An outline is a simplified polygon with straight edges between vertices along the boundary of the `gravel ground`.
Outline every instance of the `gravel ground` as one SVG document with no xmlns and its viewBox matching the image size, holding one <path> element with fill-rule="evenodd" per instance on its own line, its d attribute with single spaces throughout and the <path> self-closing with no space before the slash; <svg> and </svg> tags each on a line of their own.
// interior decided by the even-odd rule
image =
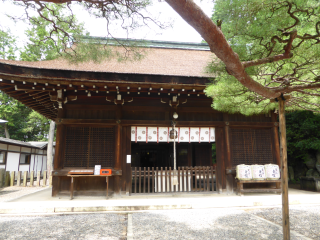
<svg viewBox="0 0 320 240">
<path fill-rule="evenodd" d="M 109 214 L 87 214 L 65 215 L 45 216 L 23 217 L 24 216 L 16 217 L 0 217 L 0 239 L 31 239 L 35 240 L 42 239 L 40 240 L 49 239 L 66 239 L 70 240 L 87 239 L 93 240 L 100 239 L 126 239 L 126 235 L 127 219 L 125 214 Z"/>
<path fill-rule="evenodd" d="M 289 212 L 290 222 L 290 229 L 295 231 L 312 239 L 320 240 L 320 206 L 290 206 Z M 273 222 L 277 224 L 282 225 L 282 208 L 272 208 L 270 209 L 262 209 L 250 211 L 250 213 L 256 215 Z"/>
<path fill-rule="evenodd" d="M 275 226 L 275 225 L 262 220 L 249 213 L 242 210 L 228 209 L 195 209 L 193 210 L 181 210 L 157 211 L 146 213 L 135 213 L 132 215 L 133 233 L 133 239 L 220 239 L 229 239 L 227 240 L 244 239 L 249 240 L 268 239 L 279 240 L 283 239 L 281 226 Z M 302 238 L 291 233 L 291 240 Z"/>
<path fill-rule="evenodd" d="M 96 239 L 126 239 L 127 231 L 132 233 L 132 237 L 127 240 L 136 239 L 215 239 L 221 240 L 228 239 L 233 240 L 252 239 L 256 240 L 263 239 L 282 240 L 282 214 L 281 207 L 270 208 L 235 209 L 231 208 L 197 209 L 166 210 L 135 212 L 130 212 L 132 219 L 132 229 L 128 223 L 128 213 L 107 213 L 47 215 L 17 216 L 10 216 L 0 215 L 0 239 Z M 309 205 L 307 206 L 290 206 L 290 215 L 291 239 L 305 239 L 304 236 L 310 239 L 320 240 L 320 206 Z M 14 187 L 8 187 L 0 190 L 0 201 L 4 201 L 4 197 L 8 199 L 26 194 L 44 189 L 43 187 L 22 188 Z"/>
<path fill-rule="evenodd" d="M 10 187 L 0 188 L 0 202 L 6 202 L 32 193 L 43 190 L 49 188 L 47 187 L 23 187 L 14 186 Z"/>
</svg>

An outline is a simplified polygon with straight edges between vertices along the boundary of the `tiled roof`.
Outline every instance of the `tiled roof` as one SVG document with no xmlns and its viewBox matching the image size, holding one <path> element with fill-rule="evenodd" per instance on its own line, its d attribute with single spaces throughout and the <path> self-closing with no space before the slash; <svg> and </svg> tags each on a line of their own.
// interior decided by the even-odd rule
<svg viewBox="0 0 320 240">
<path fill-rule="evenodd" d="M 27 142 L 25 142 L 17 140 L 11 139 L 0 137 L 0 143 L 11 144 L 22 146 L 30 147 L 34 147 L 33 145 Z"/>
<path fill-rule="evenodd" d="M 116 38 L 118 39 L 110 38 L 98 37 L 88 36 L 84 36 L 81 38 L 83 42 L 88 42 L 102 44 L 106 44 L 114 46 L 119 46 L 120 44 L 127 45 L 132 45 L 140 47 L 146 47 L 174 49 L 179 49 L 200 50 L 210 50 L 209 45 L 206 43 L 183 42 L 174 42 L 170 41 L 154 40 L 137 39 L 123 38 Z"/>
<path fill-rule="evenodd" d="M 17 145 L 21 146 L 37 148 L 42 149 L 46 147 L 48 143 L 49 142 L 25 142 L 17 140 L 11 139 L 0 137 L 0 143 L 9 144 Z M 55 146 L 55 142 L 54 141 L 53 146 Z"/>
<path fill-rule="evenodd" d="M 0 119 L 0 125 L 2 125 L 8 122 L 8 121 Z"/>
<path fill-rule="evenodd" d="M 78 71 L 95 72 L 125 73 L 132 74 L 144 74 L 157 75 L 174 76 L 197 77 L 214 77 L 213 74 L 206 73 L 205 68 L 209 62 L 216 58 L 210 51 L 206 50 L 174 49 L 176 48 L 157 48 L 152 47 L 143 49 L 144 58 L 142 60 L 132 61 L 118 61 L 118 59 L 114 58 L 99 63 L 89 62 L 74 64 L 69 63 L 66 59 L 59 59 L 47 61 L 30 62 L 6 60 L 0 60 L 0 62 L 15 65 L 26 67 L 45 69 L 70 70 Z M 119 51 L 123 51 L 123 47 L 112 47 L 118 49 Z"/>
<path fill-rule="evenodd" d="M 47 146 L 48 142 L 27 142 L 34 146 L 39 147 L 37 148 L 43 149 Z M 55 146 L 55 142 L 53 142 L 53 146 Z"/>
</svg>

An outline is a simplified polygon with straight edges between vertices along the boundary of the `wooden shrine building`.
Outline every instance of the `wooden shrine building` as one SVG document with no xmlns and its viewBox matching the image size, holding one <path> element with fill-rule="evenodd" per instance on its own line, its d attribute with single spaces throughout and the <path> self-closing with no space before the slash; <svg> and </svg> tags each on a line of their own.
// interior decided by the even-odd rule
<svg viewBox="0 0 320 240">
<path fill-rule="evenodd" d="M 109 191 L 117 195 L 144 192 L 165 192 L 173 190 L 162 186 L 171 184 L 171 178 L 161 176 L 172 176 L 173 164 L 173 143 L 168 134 L 172 127 L 173 113 L 177 112 L 176 127 L 177 133 L 176 154 L 180 188 L 174 191 L 232 191 L 234 187 L 234 167 L 239 164 L 262 164 L 275 163 L 280 165 L 277 116 L 273 113 L 248 117 L 238 114 L 228 114 L 211 109 L 212 100 L 205 95 L 204 90 L 213 76 L 205 72 L 206 64 L 214 58 L 206 44 L 196 44 L 149 41 L 144 49 L 145 57 L 139 61 L 119 61 L 113 59 L 97 64 L 92 62 L 73 65 L 62 59 L 48 61 L 30 62 L 0 60 L 0 90 L 50 119 L 55 120 L 57 127 L 52 196 L 69 193 L 70 188 L 70 177 L 67 173 L 72 169 L 93 169 L 95 165 L 112 169 L 112 175 L 109 179 Z M 74 188 L 77 194 L 104 194 L 106 186 L 106 178 L 84 177 L 76 180 Z"/>
</svg>

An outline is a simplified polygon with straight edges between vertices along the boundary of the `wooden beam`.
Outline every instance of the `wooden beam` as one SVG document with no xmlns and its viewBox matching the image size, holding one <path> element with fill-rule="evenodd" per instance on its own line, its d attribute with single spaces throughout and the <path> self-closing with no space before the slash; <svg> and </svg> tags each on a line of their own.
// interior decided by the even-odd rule
<svg viewBox="0 0 320 240">
<path fill-rule="evenodd" d="M 291 98 L 291 95 L 283 95 L 283 100 L 281 97 L 279 97 L 276 99 L 270 99 L 270 101 L 271 103 L 278 102 L 280 99 L 281 98 L 283 101 L 288 100 Z"/>
<path fill-rule="evenodd" d="M 0 87 L 0 91 L 1 90 L 5 91 L 9 89 L 14 89 L 14 86 L 9 86 L 3 85 L 5 86 L 1 85 Z"/>
<path fill-rule="evenodd" d="M 55 120 L 57 124 L 93 124 L 100 125 L 98 124 L 111 125 L 116 125 L 116 119 L 67 119 L 57 118 Z M 171 121 L 169 120 L 120 120 L 120 125 L 125 126 L 165 126 L 163 127 L 171 126 Z M 225 126 L 225 122 L 221 121 L 177 121 L 177 127 L 204 127 L 206 126 L 211 127 L 220 127 Z M 243 128 L 244 127 L 269 128 L 273 128 L 276 124 L 272 122 L 229 122 L 229 127 L 239 127 Z"/>
<path fill-rule="evenodd" d="M 20 87 L 15 88 L 15 91 L 28 91 L 30 90 L 35 91 L 39 91 L 43 92 L 41 91 L 46 91 L 50 92 L 54 90 L 50 89 L 46 89 L 48 88 L 43 89 L 44 87 L 35 86 L 33 87 L 28 87 L 18 88 Z"/>
<path fill-rule="evenodd" d="M 98 124 L 105 125 L 110 125 L 114 126 L 117 125 L 116 120 L 100 119 L 66 119 L 56 118 L 55 121 L 58 124 L 64 124 L 68 125 L 69 124 L 91 124 L 100 125 Z"/>
<path fill-rule="evenodd" d="M 163 127 L 171 126 L 171 120 L 166 121 L 156 120 L 122 120 L 121 123 L 122 125 L 141 126 L 165 126 Z M 222 126 L 224 123 L 221 121 L 176 121 L 177 125 L 175 126 L 180 127 L 194 127 L 209 126 L 207 127 Z"/>
<path fill-rule="evenodd" d="M 83 109 L 87 108 L 93 110 L 107 110 L 116 111 L 117 107 L 115 104 L 111 105 L 99 105 L 83 104 L 78 104 L 70 105 L 68 104 L 64 107 L 67 109 Z"/>
<path fill-rule="evenodd" d="M 250 128 L 261 127 L 269 128 L 273 127 L 278 123 L 272 122 L 241 122 L 233 121 L 229 121 L 229 126 L 232 127 Z"/>
</svg>

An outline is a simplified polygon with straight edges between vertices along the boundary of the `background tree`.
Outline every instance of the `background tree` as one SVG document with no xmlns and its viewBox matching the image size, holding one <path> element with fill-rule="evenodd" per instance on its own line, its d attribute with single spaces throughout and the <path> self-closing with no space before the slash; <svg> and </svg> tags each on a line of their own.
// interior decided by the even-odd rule
<svg viewBox="0 0 320 240">
<path fill-rule="evenodd" d="M 17 50 L 15 37 L 11 35 L 9 30 L 5 31 L 0 29 L 0 58 L 5 59 L 15 60 L 16 59 L 16 55 L 15 55 Z M 0 114 L 1 118 L 6 120 L 8 118 L 8 114 L 7 112 L 8 108 L 3 105 L 7 103 L 2 102 L 7 100 L 5 98 L 0 90 Z M 8 128 L 8 122 L 7 124 L 1 125 L 0 128 L 0 136 L 4 136 L 5 137 L 10 138 L 10 134 Z"/>
<path fill-rule="evenodd" d="M 16 38 L 11 34 L 9 30 L 1 30 L 0 28 L 0 58 L 4 59 L 15 60 L 16 58 L 17 49 L 18 49 L 16 45 Z"/>
<path fill-rule="evenodd" d="M 8 121 L 8 129 L 10 138 L 23 141 L 46 141 L 48 136 L 49 124 L 50 124 L 49 120 L 33 110 L 27 107 L 18 101 L 10 97 L 4 93 L 0 91 L 0 119 L 4 119 Z M 0 126 L 0 137 L 6 137 L 5 132 L 4 126 Z"/>
<path fill-rule="evenodd" d="M 318 1 L 244 1 L 240 0 L 228 1 L 216 1 L 214 8 L 213 21 L 222 21 L 222 30 L 227 40 L 238 55 L 249 76 L 265 88 L 275 92 L 290 93 L 292 98 L 286 102 L 286 110 L 292 110 L 303 109 L 315 111 L 319 111 L 320 89 L 319 91 L 320 70 L 320 26 L 319 15 L 320 5 Z M 207 94 L 215 99 L 213 105 L 214 109 L 232 112 L 240 112 L 247 115 L 264 112 L 275 109 L 275 104 L 270 103 L 268 98 L 248 89 L 226 72 L 222 63 L 209 65 L 210 70 L 216 73 L 218 77 L 208 89 Z"/>
<path fill-rule="evenodd" d="M 317 155 L 320 155 L 320 115 L 309 111 L 297 111 L 286 114 L 287 128 L 288 152 L 288 164 L 293 168 L 294 172 L 294 178 L 299 181 L 299 178 L 306 175 L 308 169 L 314 169 L 310 172 L 319 176 L 320 172 L 320 161 L 317 162 Z M 316 168 L 319 168 L 317 173 Z"/>
<path fill-rule="evenodd" d="M 73 39 L 84 34 L 83 24 L 77 22 L 75 16 L 66 14 L 66 4 L 62 5 L 52 4 L 45 4 L 37 17 L 30 17 L 30 28 L 25 32 L 29 42 L 20 51 L 20 59 L 26 61 L 51 60 L 61 56 L 61 54 L 70 44 L 69 39 L 66 35 Z M 7 124 L 10 136 L 14 139 L 24 141 L 47 141 L 50 121 L 35 111 L 30 109 L 11 97 L 0 91 L 0 118 L 10 121 Z M 16 45 L 16 38 L 7 31 L 0 31 L 0 58 L 14 60 L 17 58 L 19 50 Z M 0 136 L 5 137 L 5 126 L 0 126 Z M 74 27 L 70 27 L 71 21 L 74 21 Z"/>
<path fill-rule="evenodd" d="M 61 56 L 61 53 L 71 46 L 74 40 L 83 35 L 84 33 L 83 23 L 79 23 L 74 15 L 68 15 L 66 4 L 43 4 L 39 12 L 39 16 L 35 17 L 30 17 L 30 21 L 31 27 L 26 31 L 26 35 L 28 38 L 28 43 L 20 53 L 21 60 L 28 61 L 51 60 Z"/>
<path fill-rule="evenodd" d="M 25 120 L 28 116 L 32 110 L 26 107 L 22 104 L 21 103 L 2 92 L 0 92 L 0 119 L 4 119 L 8 121 L 7 126 L 8 124 L 8 128 L 9 134 L 11 138 L 24 141 L 27 138 L 25 134 L 22 129 L 24 129 L 26 125 L 25 126 L 26 122 Z M 5 131 L 4 127 L 0 127 L 1 130 L 0 135 L 1 137 L 5 137 Z"/>
</svg>

